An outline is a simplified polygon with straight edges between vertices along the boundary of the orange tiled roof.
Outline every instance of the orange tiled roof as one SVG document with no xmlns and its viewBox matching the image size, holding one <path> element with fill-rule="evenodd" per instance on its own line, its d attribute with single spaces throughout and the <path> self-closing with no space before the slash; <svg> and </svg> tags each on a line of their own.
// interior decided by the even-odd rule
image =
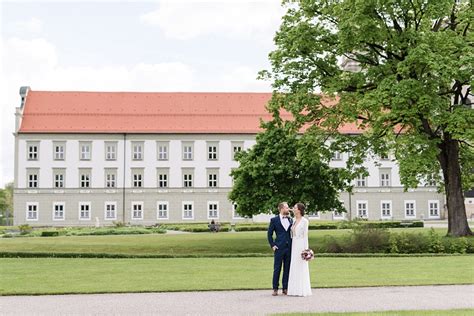
<svg viewBox="0 0 474 316">
<path fill-rule="evenodd" d="M 271 93 L 162 93 L 134 92 L 67 92 L 35 91 L 29 90 L 25 103 L 22 122 L 19 131 L 21 133 L 218 133 L 253 134 L 261 131 L 259 119 L 269 120 L 271 117 L 264 107 L 271 98 Z M 361 133 L 355 126 L 346 126 L 340 130 L 344 133 Z M 285 114 L 284 119 L 291 119 L 291 115 Z"/>
</svg>

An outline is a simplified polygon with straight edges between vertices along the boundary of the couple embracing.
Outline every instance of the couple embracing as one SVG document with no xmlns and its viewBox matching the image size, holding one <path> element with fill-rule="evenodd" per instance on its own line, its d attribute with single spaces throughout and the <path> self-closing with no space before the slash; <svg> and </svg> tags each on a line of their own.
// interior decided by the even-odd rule
<svg viewBox="0 0 474 316">
<path fill-rule="evenodd" d="M 299 296 L 308 296 L 312 295 L 310 280 L 308 261 L 313 255 L 303 259 L 306 250 L 308 250 L 308 233 L 309 221 L 304 217 L 305 211 L 305 205 L 297 202 L 292 210 L 294 213 L 294 221 L 290 216 L 290 209 L 287 202 L 283 202 L 278 204 L 279 215 L 272 218 L 269 225 L 268 232 L 268 241 L 274 252 L 273 292 L 273 296 L 278 296 L 279 281 L 282 268 L 283 266 L 282 289 L 282 295 Z M 273 237 L 275 232 L 276 238 Z"/>
</svg>

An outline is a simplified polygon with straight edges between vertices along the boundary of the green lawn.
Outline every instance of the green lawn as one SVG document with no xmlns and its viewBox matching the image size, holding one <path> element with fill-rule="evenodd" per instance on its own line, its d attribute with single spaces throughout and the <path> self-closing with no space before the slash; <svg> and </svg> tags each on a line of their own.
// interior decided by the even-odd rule
<svg viewBox="0 0 474 316">
<path fill-rule="evenodd" d="M 313 315 L 318 316 L 361 316 L 365 315 L 372 316 L 427 316 L 453 315 L 458 316 L 467 316 L 474 315 L 474 309 L 454 309 L 452 310 L 423 310 L 401 311 L 396 311 L 374 312 L 360 312 L 352 313 L 354 312 L 344 313 L 302 313 L 280 314 L 274 314 L 280 316 L 309 316 Z"/>
<path fill-rule="evenodd" d="M 266 232 L 240 232 L 238 233 L 220 233 L 216 234 L 206 233 L 174 235 L 170 234 L 94 236 L 76 236 L 42 237 L 0 238 L 0 251 L 21 252 L 50 252 L 93 253 L 134 254 L 160 254 L 165 255 L 182 254 L 204 256 L 228 254 L 228 255 L 237 254 L 241 255 L 250 254 L 271 254 L 266 237 Z M 350 230 L 320 230 L 318 231 L 310 231 L 310 246 L 316 247 L 321 244 L 326 236 L 338 237 L 349 234 Z M 428 233 L 429 229 L 419 228 L 403 229 L 391 229 L 397 232 L 403 231 Z M 441 235 L 446 234 L 446 229 L 435 229 Z"/>
<path fill-rule="evenodd" d="M 267 289 L 271 288 L 272 258 L 192 258 L 170 259 L 74 259 L 52 258 L 0 258 L 0 295 L 23 294 L 95 293 L 114 292 L 181 291 L 239 289 Z M 405 285 L 453 284 L 474 284 L 474 258 L 470 256 L 445 257 L 329 258 L 318 258 L 310 262 L 312 287 L 343 287 Z"/>
</svg>

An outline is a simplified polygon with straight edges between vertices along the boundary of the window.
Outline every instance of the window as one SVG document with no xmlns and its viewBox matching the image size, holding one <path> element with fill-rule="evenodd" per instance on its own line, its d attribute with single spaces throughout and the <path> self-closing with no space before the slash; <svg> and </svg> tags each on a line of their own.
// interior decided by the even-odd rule
<svg viewBox="0 0 474 316">
<path fill-rule="evenodd" d="M 188 143 L 184 143 L 186 144 L 183 144 L 183 160 L 193 160 L 193 145 Z"/>
<path fill-rule="evenodd" d="M 54 203 L 53 204 L 53 220 L 64 220 L 65 218 L 65 203 L 63 202 L 56 202 Z"/>
<path fill-rule="evenodd" d="M 336 210 L 333 210 L 333 219 L 343 219 L 344 217 L 344 212 L 340 212 Z M 342 200 L 340 200 L 341 205 L 344 206 L 344 201 Z"/>
<path fill-rule="evenodd" d="M 359 175 L 356 179 L 356 186 L 359 187 L 366 187 L 367 185 L 367 177 L 366 177 L 363 175 Z"/>
<path fill-rule="evenodd" d="M 217 202 L 208 202 L 208 219 L 215 219 L 219 218 L 219 203 Z"/>
<path fill-rule="evenodd" d="M 140 188 L 143 187 L 143 169 L 132 169 L 132 187 L 136 188 Z"/>
<path fill-rule="evenodd" d="M 116 160 L 117 158 L 117 142 L 105 142 L 105 159 L 110 161 L 112 160 Z"/>
<path fill-rule="evenodd" d="M 338 151 L 334 151 L 331 159 L 334 160 L 342 160 L 342 157 L 340 152 Z"/>
<path fill-rule="evenodd" d="M 189 188 L 193 187 L 193 171 L 188 170 L 184 170 L 183 173 L 183 187 L 185 188 Z"/>
<path fill-rule="evenodd" d="M 209 143 L 207 144 L 208 152 L 208 160 L 217 160 L 218 158 L 218 144 L 216 143 Z"/>
<path fill-rule="evenodd" d="M 157 154 L 158 160 L 168 160 L 168 150 L 169 146 L 167 142 L 166 143 L 162 142 L 158 142 L 157 145 Z"/>
<path fill-rule="evenodd" d="M 90 160 L 91 158 L 91 151 L 92 143 L 90 142 L 81 142 L 79 143 L 80 149 L 80 160 Z"/>
<path fill-rule="evenodd" d="M 64 160 L 65 158 L 65 143 L 63 143 L 53 142 L 53 146 L 54 152 L 53 154 L 54 160 Z"/>
<path fill-rule="evenodd" d="M 380 186 L 383 187 L 390 187 L 391 185 L 390 181 L 390 177 L 391 171 L 389 170 L 381 170 L 380 173 Z"/>
<path fill-rule="evenodd" d="M 63 169 L 53 169 L 53 187 L 56 188 L 64 188 L 65 186 L 65 170 Z"/>
<path fill-rule="evenodd" d="M 232 160 L 235 160 L 235 154 L 243 150 L 243 142 L 232 142 Z"/>
<path fill-rule="evenodd" d="M 29 221 L 37 221 L 39 217 L 38 214 L 38 203 L 34 202 L 30 202 L 26 204 L 26 220 Z"/>
<path fill-rule="evenodd" d="M 213 170 L 214 171 L 208 171 L 208 187 L 212 188 L 216 188 L 218 185 L 218 172 Z"/>
<path fill-rule="evenodd" d="M 169 171 L 166 167 L 166 169 L 157 169 L 157 173 L 158 185 L 159 188 L 167 188 L 168 186 L 168 179 Z"/>
<path fill-rule="evenodd" d="M 132 219 L 137 220 L 142 220 L 143 218 L 143 202 L 132 202 Z"/>
<path fill-rule="evenodd" d="M 309 217 L 319 219 L 320 217 L 320 212 L 318 211 L 311 211 L 313 212 L 308 212 L 308 215 Z"/>
<path fill-rule="evenodd" d="M 91 203 L 89 202 L 79 202 L 79 220 L 90 220 L 91 218 Z"/>
<path fill-rule="evenodd" d="M 105 169 L 105 187 L 108 188 L 114 188 L 116 187 L 117 175 L 117 170 L 115 169 Z"/>
<path fill-rule="evenodd" d="M 105 202 L 104 212 L 104 216 L 105 220 L 116 220 L 116 209 L 117 203 L 115 202 Z"/>
<path fill-rule="evenodd" d="M 384 153 L 382 154 L 380 154 L 380 160 L 389 160 L 389 158 L 388 154 Z"/>
<path fill-rule="evenodd" d="M 416 201 L 412 200 L 406 200 L 408 201 L 404 201 L 405 211 L 405 217 L 416 217 Z"/>
<path fill-rule="evenodd" d="M 39 154 L 39 143 L 27 143 L 27 160 L 38 160 Z"/>
<path fill-rule="evenodd" d="M 232 214 L 233 219 L 239 219 L 243 218 L 237 211 L 237 205 L 238 204 L 234 203 L 232 205 L 232 212 L 233 216 Z"/>
<path fill-rule="evenodd" d="M 79 187 L 82 188 L 90 188 L 91 186 L 91 173 L 90 169 L 80 169 L 79 174 L 79 183 L 80 181 Z"/>
<path fill-rule="evenodd" d="M 428 203 L 429 217 L 433 217 L 437 218 L 440 216 L 439 211 L 439 201 L 437 200 L 429 200 Z"/>
<path fill-rule="evenodd" d="M 194 219 L 193 206 L 193 202 L 185 201 L 187 202 L 182 202 L 182 212 L 183 210 L 182 218 L 185 219 Z"/>
<path fill-rule="evenodd" d="M 382 200 L 381 203 L 381 217 L 384 218 L 390 218 L 392 215 L 391 208 L 392 210 L 392 202 L 390 201 L 386 201 Z"/>
<path fill-rule="evenodd" d="M 132 160 L 143 160 L 143 151 L 144 143 L 142 142 L 132 142 Z"/>
<path fill-rule="evenodd" d="M 368 216 L 368 202 L 366 201 L 356 201 L 357 209 L 357 216 L 363 218 L 367 218 Z"/>
<path fill-rule="evenodd" d="M 39 180 L 39 169 L 27 169 L 27 187 L 30 188 L 38 188 Z"/>
<path fill-rule="evenodd" d="M 167 219 L 169 218 L 168 213 L 169 203 L 166 201 L 158 201 L 157 204 L 157 219 Z"/>
</svg>

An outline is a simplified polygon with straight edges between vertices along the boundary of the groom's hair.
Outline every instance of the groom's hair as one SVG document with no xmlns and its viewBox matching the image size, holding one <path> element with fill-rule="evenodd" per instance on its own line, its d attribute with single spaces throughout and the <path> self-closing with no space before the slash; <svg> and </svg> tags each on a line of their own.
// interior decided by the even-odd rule
<svg viewBox="0 0 474 316">
<path fill-rule="evenodd" d="M 278 205 L 278 210 L 280 211 L 286 206 L 284 205 L 288 205 L 288 204 L 287 202 L 280 202 Z"/>
<path fill-rule="evenodd" d="M 302 203 L 296 203 L 296 206 L 300 212 L 303 217 L 305 214 L 305 210 L 306 208 L 304 204 Z"/>
</svg>

